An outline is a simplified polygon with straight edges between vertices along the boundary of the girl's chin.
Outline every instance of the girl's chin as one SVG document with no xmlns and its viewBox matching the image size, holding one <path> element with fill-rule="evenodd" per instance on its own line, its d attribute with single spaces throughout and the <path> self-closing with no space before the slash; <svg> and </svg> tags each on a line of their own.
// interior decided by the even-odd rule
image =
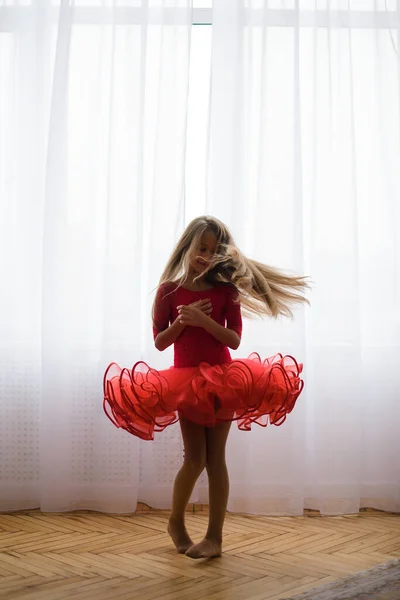
<svg viewBox="0 0 400 600">
<path fill-rule="evenodd" d="M 201 263 L 197 263 L 197 262 L 192 265 L 192 269 L 197 273 L 201 273 L 206 269 L 206 265 L 205 265 Z"/>
</svg>

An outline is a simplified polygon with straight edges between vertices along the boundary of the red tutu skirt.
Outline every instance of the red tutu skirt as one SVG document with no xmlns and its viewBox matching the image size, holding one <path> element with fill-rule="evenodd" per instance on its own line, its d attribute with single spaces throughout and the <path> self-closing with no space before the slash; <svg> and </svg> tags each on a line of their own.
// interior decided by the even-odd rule
<svg viewBox="0 0 400 600">
<path fill-rule="evenodd" d="M 180 415 L 202 426 L 212 427 L 221 422 L 236 420 L 240 430 L 250 430 L 253 422 L 263 426 L 270 424 L 281 425 L 292 410 L 305 384 L 299 377 L 303 367 L 293 357 L 279 355 L 263 360 L 256 353 L 246 359 L 235 359 L 226 364 L 213 366 L 203 362 L 198 367 L 174 368 L 159 371 L 151 368 L 144 362 L 137 362 L 131 370 L 119 367 L 116 363 L 111 363 L 104 374 L 104 411 L 116 427 L 121 428 L 144 440 L 153 440 L 155 431 L 161 431 L 178 420 Z"/>
</svg>

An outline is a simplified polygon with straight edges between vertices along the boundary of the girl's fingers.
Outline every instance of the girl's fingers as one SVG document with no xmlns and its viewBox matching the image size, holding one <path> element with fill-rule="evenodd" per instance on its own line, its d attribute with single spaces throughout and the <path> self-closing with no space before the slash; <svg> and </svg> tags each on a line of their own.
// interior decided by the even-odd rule
<svg viewBox="0 0 400 600">
<path fill-rule="evenodd" d="M 210 303 L 210 299 L 208 298 L 204 298 L 206 299 L 199 300 L 192 303 L 188 306 L 202 306 L 208 303 Z"/>
<path fill-rule="evenodd" d="M 207 299 L 200 300 L 192 303 L 188 305 L 179 305 L 178 304 L 177 309 L 181 309 L 183 307 L 187 307 L 185 308 L 192 307 L 197 307 L 201 306 L 203 307 L 209 305 L 211 305 L 211 301 L 208 297 Z"/>
<path fill-rule="evenodd" d="M 210 300 L 204 300 L 206 301 L 201 301 L 201 303 L 197 303 L 194 305 L 192 305 L 204 311 L 205 310 L 213 306 Z"/>
<path fill-rule="evenodd" d="M 204 300 L 188 305 L 181 305 L 177 306 L 179 318 L 180 323 L 184 324 L 188 324 L 194 316 L 193 310 L 200 310 L 204 314 L 208 316 L 212 314 L 213 308 L 212 304 L 210 300 Z"/>
</svg>

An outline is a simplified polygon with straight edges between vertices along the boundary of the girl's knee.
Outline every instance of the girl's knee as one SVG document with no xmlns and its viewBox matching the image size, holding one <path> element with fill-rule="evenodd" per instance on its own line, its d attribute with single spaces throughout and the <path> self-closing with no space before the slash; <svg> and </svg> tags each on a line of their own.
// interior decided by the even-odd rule
<svg viewBox="0 0 400 600">
<path fill-rule="evenodd" d="M 222 454 L 217 454 L 207 455 L 206 460 L 206 467 L 208 472 L 219 471 L 226 469 L 227 467 L 224 453 L 220 453 Z"/>
<path fill-rule="evenodd" d="M 206 456 L 204 452 L 204 454 L 199 452 L 190 454 L 185 452 L 184 463 L 190 470 L 199 474 L 203 471 L 206 466 Z"/>
</svg>

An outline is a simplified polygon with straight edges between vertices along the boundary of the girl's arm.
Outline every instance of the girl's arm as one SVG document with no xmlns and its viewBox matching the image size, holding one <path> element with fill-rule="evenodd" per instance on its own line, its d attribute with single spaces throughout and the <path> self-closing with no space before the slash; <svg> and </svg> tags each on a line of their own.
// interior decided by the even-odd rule
<svg viewBox="0 0 400 600">
<path fill-rule="evenodd" d="M 209 333 L 216 339 L 223 344 L 234 350 L 238 348 L 241 342 L 242 322 L 240 304 L 237 300 L 237 291 L 232 285 L 226 288 L 227 295 L 226 300 L 227 304 L 226 319 L 226 327 L 219 324 L 210 317 L 202 313 L 195 306 L 178 306 L 179 316 L 179 320 L 182 324 L 201 327 Z"/>
<path fill-rule="evenodd" d="M 234 350 L 235 350 L 240 346 L 241 339 L 237 332 L 233 330 L 218 324 L 218 323 L 209 317 L 205 317 L 203 328 L 215 338 L 220 342 L 225 345 Z"/>
<path fill-rule="evenodd" d="M 155 339 L 155 347 L 160 351 L 164 350 L 174 343 L 181 333 L 186 326 L 177 319 L 166 329 L 158 333 Z"/>
<path fill-rule="evenodd" d="M 178 337 L 179 337 L 186 325 L 181 323 L 179 319 L 177 319 L 169 326 L 171 312 L 168 297 L 165 300 L 158 297 L 156 303 L 155 317 L 153 323 L 154 342 L 156 347 L 159 351 L 163 351 L 174 343 Z M 208 298 L 193 303 L 189 306 L 197 309 L 206 316 L 212 312 L 212 304 Z"/>
<path fill-rule="evenodd" d="M 230 329 L 221 325 L 203 313 L 197 308 L 190 306 L 179 306 L 179 317 L 175 322 L 179 321 L 179 323 L 185 327 L 190 324 L 193 327 L 201 327 L 209 333 L 225 346 L 227 346 L 233 350 L 239 349 L 240 341 L 240 336 L 232 329 Z"/>
<path fill-rule="evenodd" d="M 235 350 L 239 347 L 241 339 L 238 333 L 232 329 L 220 325 L 210 317 L 203 313 L 197 308 L 190 306 L 180 306 L 179 308 L 180 315 L 177 321 L 184 326 L 189 325 L 189 326 L 202 327 L 216 339 L 223 344 L 234 350 Z"/>
</svg>

